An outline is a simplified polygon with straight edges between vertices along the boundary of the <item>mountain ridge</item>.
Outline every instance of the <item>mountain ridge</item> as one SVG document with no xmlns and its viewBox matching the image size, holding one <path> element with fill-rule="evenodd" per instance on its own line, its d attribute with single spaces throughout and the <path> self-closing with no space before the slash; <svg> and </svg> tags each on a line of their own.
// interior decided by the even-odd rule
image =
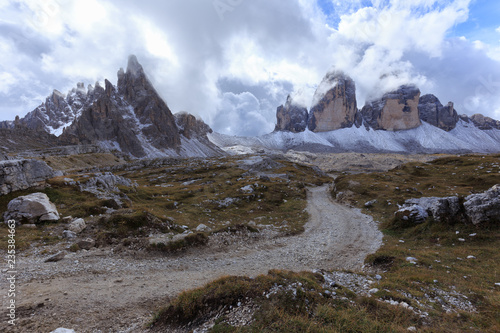
<svg viewBox="0 0 500 333">
<path fill-rule="evenodd" d="M 387 152 L 410 153 L 462 153 L 467 152 L 492 153 L 500 151 L 500 121 L 478 114 L 472 116 L 458 115 L 451 101 L 445 106 L 432 94 L 420 96 L 420 91 L 415 85 L 404 85 L 377 98 L 367 101 L 361 109 L 357 109 L 355 81 L 341 71 L 328 72 L 316 90 L 313 104 L 310 108 L 300 105 L 289 95 L 285 104 L 277 108 L 276 115 L 277 120 L 274 132 L 258 137 L 232 137 L 213 132 L 211 128 L 201 120 L 185 112 L 173 114 L 164 100 L 160 97 L 135 56 L 130 55 L 126 70 L 119 68 L 116 87 L 106 79 L 103 87 L 97 82 L 95 86 L 79 83 L 65 95 L 56 90 L 39 106 L 22 118 L 0 122 L 0 135 L 8 139 L 0 149 L 1 155 L 5 157 L 10 150 L 37 149 L 73 145 L 92 145 L 108 151 L 118 150 L 135 158 L 178 157 L 204 157 L 224 155 L 226 151 L 257 151 L 264 149 L 285 151 L 291 149 L 318 152 Z M 23 140 L 23 133 L 38 139 L 26 145 L 29 140 Z"/>
<path fill-rule="evenodd" d="M 188 117 L 184 114 L 174 115 L 152 85 L 136 57 L 132 54 L 128 60 L 126 72 L 121 67 L 117 74 L 118 79 L 116 87 L 106 79 L 103 88 L 98 82 L 93 86 L 89 85 L 86 90 L 81 82 L 65 95 L 56 90 L 39 106 L 22 118 L 17 117 L 14 122 L 0 122 L 0 128 L 6 131 L 24 129 L 39 133 L 46 132 L 53 136 L 50 141 L 53 147 L 55 141 L 57 145 L 97 145 L 108 150 L 118 150 L 135 158 L 174 157 L 201 157 L 222 155 L 225 153 L 207 139 L 206 134 L 212 131 L 209 126 L 192 116 Z M 189 130 L 179 128 L 178 123 L 186 123 Z"/>
</svg>

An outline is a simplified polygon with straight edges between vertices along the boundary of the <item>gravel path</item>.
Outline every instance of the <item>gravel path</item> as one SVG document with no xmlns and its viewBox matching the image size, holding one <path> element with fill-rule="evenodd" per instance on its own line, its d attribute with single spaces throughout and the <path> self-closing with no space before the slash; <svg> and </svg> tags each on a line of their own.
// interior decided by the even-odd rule
<svg viewBox="0 0 500 333">
<path fill-rule="evenodd" d="M 264 236 L 251 238 L 246 237 L 222 248 L 214 245 L 198 250 L 192 250 L 182 255 L 163 257 L 139 254 L 112 254 L 109 249 L 100 249 L 68 255 L 64 260 L 56 263 L 44 263 L 45 256 L 29 256 L 18 259 L 18 293 L 17 297 L 19 322 L 15 328 L 7 327 L 4 321 L 0 323 L 0 331 L 13 332 L 49 332 L 59 327 L 73 328 L 78 332 L 141 332 L 154 311 L 169 298 L 184 290 L 195 288 L 224 275 L 240 275 L 255 276 L 276 268 L 296 271 L 318 269 L 339 269 L 360 270 L 365 256 L 378 250 L 382 242 L 382 236 L 372 218 L 355 209 L 348 208 L 331 200 L 328 186 L 309 188 L 307 209 L 311 220 L 306 224 L 304 233 L 296 236 L 275 238 L 273 234 L 264 232 Z M 0 289 L 5 290 L 6 286 L 2 278 Z"/>
</svg>

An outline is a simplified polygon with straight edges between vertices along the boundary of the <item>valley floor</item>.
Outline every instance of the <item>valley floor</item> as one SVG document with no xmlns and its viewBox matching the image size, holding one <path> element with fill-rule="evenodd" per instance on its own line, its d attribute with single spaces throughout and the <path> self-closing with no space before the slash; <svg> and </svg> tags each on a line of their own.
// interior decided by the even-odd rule
<svg viewBox="0 0 500 333">
<path fill-rule="evenodd" d="M 64 260 L 56 263 L 43 263 L 47 256 L 33 249 L 25 252 L 19 260 L 17 270 L 21 272 L 18 282 L 18 323 L 14 329 L 7 328 L 4 320 L 0 324 L 0 330 L 16 332 L 49 332 L 59 327 L 73 328 L 78 332 L 146 332 L 145 326 L 159 306 L 182 291 L 201 286 L 219 277 L 227 275 L 239 275 L 254 276 L 267 273 L 271 269 L 295 270 L 332 269 L 361 270 L 364 259 L 367 255 L 376 251 L 382 244 L 382 235 L 373 219 L 357 210 L 332 201 L 328 185 L 308 189 L 308 203 L 307 208 L 310 218 L 302 234 L 286 237 L 277 237 L 275 232 L 263 231 L 257 234 L 213 235 L 207 247 L 191 249 L 180 255 L 158 255 L 125 249 L 117 253 L 109 249 L 96 249 L 69 254 Z M 0 289 L 4 290 L 5 281 L 1 280 Z"/>
</svg>

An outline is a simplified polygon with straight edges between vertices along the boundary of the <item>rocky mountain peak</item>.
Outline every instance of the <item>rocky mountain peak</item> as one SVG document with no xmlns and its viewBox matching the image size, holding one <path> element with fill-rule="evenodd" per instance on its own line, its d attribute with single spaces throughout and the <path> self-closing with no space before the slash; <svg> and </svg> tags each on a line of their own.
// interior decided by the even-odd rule
<svg viewBox="0 0 500 333">
<path fill-rule="evenodd" d="M 127 73 L 134 76 L 145 76 L 145 74 L 142 66 L 138 61 L 137 57 L 134 55 L 130 55 L 128 59 L 127 69 Z"/>
<path fill-rule="evenodd" d="M 354 124 L 357 111 L 357 107 L 354 81 L 347 75 L 344 72 L 336 70 L 328 73 L 321 82 L 316 91 L 313 98 L 313 104 L 309 113 L 308 126 L 311 131 L 318 132 L 330 131 L 342 128 L 350 127 Z"/>
<path fill-rule="evenodd" d="M 442 129 L 446 131 L 449 131 L 455 128 L 459 118 L 457 113 L 454 109 L 454 105 L 451 101 L 445 106 L 443 106 L 437 97 L 431 94 L 421 96 L 420 98 L 418 107 L 420 115 L 420 119 L 432 125 Z"/>
<path fill-rule="evenodd" d="M 369 126 L 377 130 L 386 130 L 393 131 L 411 129 L 421 126 L 418 107 L 420 95 L 420 91 L 415 85 L 403 85 L 396 90 L 386 93 L 380 98 L 367 102 L 361 111 L 362 117 Z"/>
<path fill-rule="evenodd" d="M 292 97 L 288 95 L 285 105 L 281 105 L 277 110 L 277 123 L 274 131 L 282 131 L 301 132 L 305 130 L 307 126 L 308 118 L 308 113 L 307 108 L 301 106 L 297 103 L 295 103 Z"/>
</svg>

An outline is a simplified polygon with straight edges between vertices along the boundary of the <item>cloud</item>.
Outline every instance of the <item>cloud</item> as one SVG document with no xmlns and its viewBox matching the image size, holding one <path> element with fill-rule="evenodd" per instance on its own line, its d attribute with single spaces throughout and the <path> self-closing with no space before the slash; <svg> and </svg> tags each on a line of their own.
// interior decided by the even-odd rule
<svg viewBox="0 0 500 333">
<path fill-rule="evenodd" d="M 450 37 L 450 30 L 468 19 L 470 0 L 354 0 L 350 1 L 324 0 L 319 1 L 295 0 L 285 3 L 277 0 L 224 0 L 150 1 L 116 0 L 62 1 L 11 0 L 0 4 L 0 52 L 2 56 L 0 67 L 0 118 L 13 119 L 16 114 L 23 115 L 41 103 L 52 90 L 68 91 L 80 80 L 87 84 L 106 78 L 116 83 L 116 70 L 125 66 L 128 54 L 136 54 L 152 82 L 173 112 L 187 111 L 199 116 L 217 131 L 229 134 L 258 135 L 274 129 L 276 107 L 285 102 L 287 94 L 293 94 L 303 104 L 310 106 L 315 89 L 329 69 L 342 69 L 356 81 L 358 104 L 361 108 L 365 101 L 405 83 L 415 83 L 425 92 L 435 92 L 440 99 L 455 101 L 459 112 L 472 114 L 480 111 L 493 117 L 500 108 L 495 82 L 500 81 L 499 65 L 500 53 L 498 46 Z M 488 88 L 481 89 L 481 77 L 491 82 Z"/>
<path fill-rule="evenodd" d="M 219 111 L 215 117 L 213 124 L 215 128 L 219 128 L 223 132 L 232 135 L 248 136 L 265 134 L 271 132 L 274 128 L 263 113 L 259 100 L 252 94 L 248 92 L 244 92 L 239 94 L 235 94 L 231 92 L 228 92 L 223 94 Z"/>
</svg>

